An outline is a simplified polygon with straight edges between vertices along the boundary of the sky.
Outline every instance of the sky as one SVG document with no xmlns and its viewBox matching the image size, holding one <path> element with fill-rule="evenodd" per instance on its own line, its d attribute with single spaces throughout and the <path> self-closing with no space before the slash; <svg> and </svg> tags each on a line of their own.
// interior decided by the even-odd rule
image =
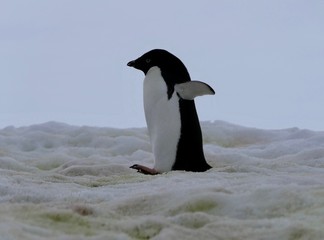
<svg viewBox="0 0 324 240">
<path fill-rule="evenodd" d="M 51 121 L 56 121 L 76 125 L 104 126 L 122 128 L 146 126 L 144 115 L 142 96 L 143 73 L 127 66 L 127 62 L 154 48 L 164 48 L 179 57 L 187 67 L 192 79 L 206 82 L 216 90 L 216 96 L 204 96 L 196 99 L 197 110 L 201 121 L 221 120 L 245 126 L 268 129 L 278 129 L 295 127 L 324 131 L 324 13 L 324 1 L 278 0 L 271 1 L 261 0 L 239 1 L 230 0 L 174 1 L 102 1 L 68 0 L 44 1 L 28 0 L 24 1 L 10 0 L 2 0 L 0 6 L 0 129 L 9 126 L 23 126 Z"/>
</svg>

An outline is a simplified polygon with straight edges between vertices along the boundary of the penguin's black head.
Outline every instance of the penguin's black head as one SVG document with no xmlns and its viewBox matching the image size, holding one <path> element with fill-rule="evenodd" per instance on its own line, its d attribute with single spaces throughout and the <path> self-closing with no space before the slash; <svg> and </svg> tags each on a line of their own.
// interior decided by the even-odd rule
<svg viewBox="0 0 324 240">
<path fill-rule="evenodd" d="M 161 49 L 155 49 L 146 53 L 140 57 L 135 60 L 128 62 L 127 66 L 133 67 L 142 71 L 146 75 L 150 68 L 155 66 L 160 68 L 163 75 L 167 75 L 170 77 L 182 82 L 191 80 L 189 74 L 185 66 L 181 61 L 181 60 L 169 52 L 165 50 Z"/>
<path fill-rule="evenodd" d="M 156 66 L 157 63 L 156 63 L 158 56 L 157 58 L 158 53 L 156 51 L 152 50 L 152 51 L 146 53 L 137 59 L 129 62 L 127 65 L 128 66 L 133 67 L 142 71 L 143 71 L 145 75 L 151 67 Z"/>
</svg>

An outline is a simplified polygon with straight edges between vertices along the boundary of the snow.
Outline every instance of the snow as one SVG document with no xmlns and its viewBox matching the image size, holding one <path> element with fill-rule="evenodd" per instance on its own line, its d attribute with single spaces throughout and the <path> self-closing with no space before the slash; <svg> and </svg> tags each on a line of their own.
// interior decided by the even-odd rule
<svg viewBox="0 0 324 240">
<path fill-rule="evenodd" d="M 63 123 L 52 122 L 17 128 L 9 126 L 0 130 L 0 225 L 1 239 L 69 239 L 185 239 L 324 239 L 324 133 L 294 128 L 278 130 L 266 130 L 243 127 L 220 121 L 202 123 L 206 159 L 214 168 L 204 173 L 175 171 L 155 176 L 142 175 L 128 167 L 136 163 L 153 166 L 153 159 L 146 128 L 122 129 L 71 126 Z"/>
</svg>

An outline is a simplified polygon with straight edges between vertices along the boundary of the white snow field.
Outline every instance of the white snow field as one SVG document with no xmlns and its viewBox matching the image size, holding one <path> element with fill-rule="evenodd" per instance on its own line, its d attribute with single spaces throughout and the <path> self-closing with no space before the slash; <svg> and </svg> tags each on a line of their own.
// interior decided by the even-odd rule
<svg viewBox="0 0 324 240">
<path fill-rule="evenodd" d="M 275 239 L 304 240 L 324 239 L 324 132 L 317 132 L 295 128 L 279 130 L 263 130 L 239 126 L 219 121 L 202 123 L 205 155 L 213 169 L 203 173 L 175 171 L 155 176 L 145 176 L 128 167 L 136 163 L 152 166 L 153 162 L 148 136 L 145 128 L 129 129 L 121 129 L 90 127 L 79 127 L 53 122 L 25 127 L 7 127 L 0 130 L 0 240 L 25 239 L 29 240 L 48 239 L 183 239 Z"/>
</svg>

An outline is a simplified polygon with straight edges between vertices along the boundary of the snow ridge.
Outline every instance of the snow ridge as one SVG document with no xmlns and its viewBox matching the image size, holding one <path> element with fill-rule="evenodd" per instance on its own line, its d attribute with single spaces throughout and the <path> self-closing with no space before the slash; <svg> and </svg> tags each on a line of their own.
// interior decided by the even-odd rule
<svg viewBox="0 0 324 240">
<path fill-rule="evenodd" d="M 128 168 L 135 163 L 153 165 L 153 157 L 146 129 L 142 128 L 122 129 L 71 126 L 63 123 L 51 122 L 19 128 L 7 127 L 0 130 L 0 229 L 3 239 L 76 239 L 203 239 L 322 239 L 324 235 L 324 133 L 295 128 L 278 130 L 266 130 L 243 127 L 220 121 L 202 123 L 206 159 L 214 168 L 204 173 L 196 173 L 176 171 L 156 176 L 144 176 Z"/>
</svg>

